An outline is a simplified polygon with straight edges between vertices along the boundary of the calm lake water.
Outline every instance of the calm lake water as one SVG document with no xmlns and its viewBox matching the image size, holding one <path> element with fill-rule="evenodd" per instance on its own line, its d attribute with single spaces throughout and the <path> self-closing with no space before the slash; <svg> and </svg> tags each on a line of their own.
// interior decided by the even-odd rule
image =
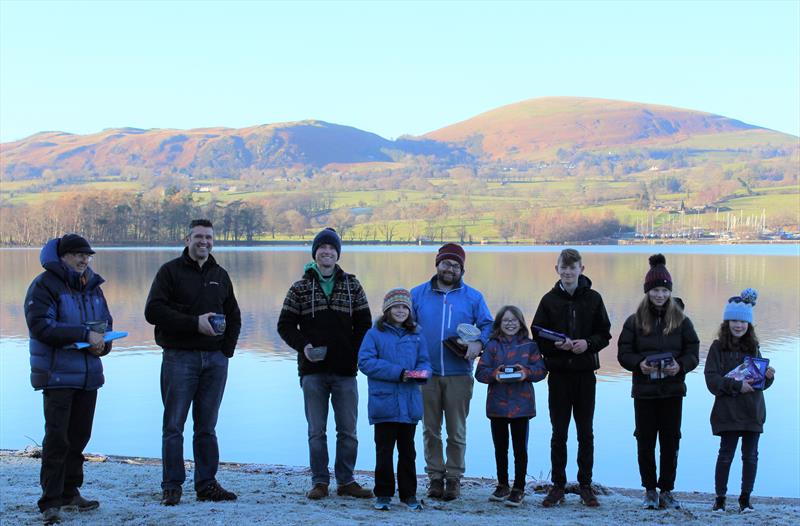
<svg viewBox="0 0 800 526">
<path fill-rule="evenodd" d="M 639 487 L 629 375 L 616 362 L 616 338 L 623 322 L 639 302 L 649 253 L 664 251 L 674 282 L 674 294 L 682 298 L 701 338 L 701 366 L 687 377 L 689 393 L 685 401 L 677 490 L 712 491 L 718 439 L 710 433 L 709 414 L 714 399 L 703 384 L 702 363 L 718 327 L 726 299 L 747 287 L 755 287 L 760 295 L 755 317 L 763 353 L 776 369 L 776 382 L 765 394 L 769 415 L 760 444 L 760 462 L 755 494 L 800 497 L 800 397 L 798 393 L 800 337 L 800 257 L 798 246 L 584 247 L 585 272 L 605 298 L 615 338 L 601 354 L 595 421 L 595 481 L 612 486 Z M 243 329 L 236 355 L 231 362 L 218 428 L 223 460 L 307 466 L 306 427 L 294 353 L 282 343 L 274 327 L 286 291 L 310 258 L 309 247 L 215 249 L 215 257 L 230 271 L 243 314 Z M 88 451 L 108 454 L 159 457 L 162 409 L 159 390 L 160 350 L 154 343 L 152 327 L 143 320 L 143 305 L 153 277 L 160 264 L 180 253 L 178 248 L 99 249 L 93 266 L 108 282 L 103 286 L 115 319 L 115 328 L 130 332 L 104 360 L 107 380 L 99 395 L 93 435 Z M 30 387 L 26 329 L 22 305 L 29 282 L 41 271 L 38 249 L 0 250 L 0 366 L 0 449 L 17 449 L 42 440 L 43 423 L 41 395 Z M 507 303 L 521 306 L 529 323 L 541 296 L 554 285 L 557 247 L 467 247 L 466 281 L 484 292 L 492 312 Z M 386 290 L 397 286 L 412 287 L 432 276 L 435 247 L 344 247 L 341 266 L 360 277 L 375 315 Z M 467 475 L 494 477 L 493 449 L 485 407 L 486 386 L 477 382 L 468 424 Z M 529 476 L 548 478 L 550 427 L 547 411 L 547 381 L 535 385 L 539 415 L 531 421 Z M 360 404 L 358 469 L 374 469 L 374 441 L 366 416 L 366 379 L 359 374 Z M 571 436 L 568 478 L 576 479 L 574 427 Z M 737 492 L 741 465 L 737 457 L 731 473 L 730 492 Z M 418 471 L 424 470 L 420 428 L 417 433 Z M 191 458 L 191 421 L 187 423 L 186 458 Z M 333 428 L 332 415 L 328 433 L 333 453 Z"/>
</svg>

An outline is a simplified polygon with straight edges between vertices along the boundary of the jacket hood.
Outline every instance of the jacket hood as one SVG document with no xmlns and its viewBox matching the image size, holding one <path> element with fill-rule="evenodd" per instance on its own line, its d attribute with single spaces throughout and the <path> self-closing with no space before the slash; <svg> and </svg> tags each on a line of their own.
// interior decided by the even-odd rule
<svg viewBox="0 0 800 526">
<path fill-rule="evenodd" d="M 61 279 L 66 282 L 73 288 L 77 290 L 81 290 L 81 275 L 68 267 L 63 263 L 58 255 L 58 245 L 61 238 L 55 238 L 48 241 L 43 247 L 40 252 L 40 263 L 45 270 L 54 273 Z M 86 288 L 93 288 L 98 286 L 104 282 L 103 278 L 94 272 L 89 266 L 87 268 L 83 275 L 85 278 Z"/>
<path fill-rule="evenodd" d="M 581 274 L 578 279 L 578 284 L 575 291 L 574 296 L 581 294 L 586 290 L 591 289 L 592 285 L 591 279 L 586 276 Z M 560 278 L 554 285 L 552 290 L 559 294 L 570 296 L 561 286 Z"/>
</svg>

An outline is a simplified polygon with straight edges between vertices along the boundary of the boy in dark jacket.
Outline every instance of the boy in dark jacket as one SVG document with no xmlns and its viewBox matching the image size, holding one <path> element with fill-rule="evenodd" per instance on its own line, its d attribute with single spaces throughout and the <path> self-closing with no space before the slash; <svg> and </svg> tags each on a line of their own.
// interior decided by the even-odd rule
<svg viewBox="0 0 800 526">
<path fill-rule="evenodd" d="M 329 477 L 327 439 L 326 432 L 329 402 L 334 409 L 337 435 L 336 456 L 334 468 L 338 494 L 369 499 L 373 492 L 360 486 L 354 479 L 353 471 L 356 463 L 358 442 L 356 433 L 358 398 L 356 374 L 359 348 L 366 333 L 371 328 L 371 314 L 364 290 L 354 275 L 345 273 L 337 263 L 341 252 L 341 240 L 334 229 L 326 228 L 316 235 L 312 244 L 312 261 L 306 264 L 302 278 L 294 283 L 287 292 L 277 325 L 278 333 L 285 342 L 298 353 L 298 367 L 308 425 L 308 439 L 313 486 L 307 494 L 308 499 L 317 500 L 328 496 Z"/>
<path fill-rule="evenodd" d="M 600 367 L 598 354 L 610 341 L 610 322 L 601 295 L 591 288 L 592 281 L 582 274 L 584 269 L 580 253 L 574 249 L 565 249 L 560 253 L 555 269 L 560 278 L 551 290 L 542 297 L 533 320 L 532 333 L 544 357 L 548 372 L 549 408 L 552 427 L 551 450 L 552 477 L 553 487 L 543 501 L 545 507 L 555 506 L 563 501 L 566 482 L 567 438 L 570 417 L 574 414 L 578 443 L 578 478 L 581 500 L 586 506 L 597 507 L 599 503 L 591 488 L 593 463 L 593 419 L 595 404 L 596 379 L 594 371 Z M 535 326 L 564 334 L 566 339 L 557 343 L 540 335 Z"/>
<path fill-rule="evenodd" d="M 83 481 L 83 451 L 90 438 L 98 390 L 104 383 L 103 369 L 100 357 L 110 352 L 111 344 L 105 344 L 102 332 L 97 331 L 93 322 L 106 325 L 107 330 L 111 329 L 112 319 L 100 285 L 105 281 L 88 266 L 95 253 L 84 238 L 75 233 L 47 241 L 41 252 L 40 260 L 45 271 L 34 279 L 27 292 L 24 307 L 30 338 L 31 381 L 34 388 L 43 390 L 45 426 L 45 435 L 42 445 L 42 461 L 40 477 L 42 492 L 38 505 L 46 524 L 60 522 L 60 506 L 74 506 L 83 511 L 98 508 L 100 502 L 83 498 L 78 490 Z M 90 348 L 77 349 L 71 344 L 88 341 Z"/>
</svg>

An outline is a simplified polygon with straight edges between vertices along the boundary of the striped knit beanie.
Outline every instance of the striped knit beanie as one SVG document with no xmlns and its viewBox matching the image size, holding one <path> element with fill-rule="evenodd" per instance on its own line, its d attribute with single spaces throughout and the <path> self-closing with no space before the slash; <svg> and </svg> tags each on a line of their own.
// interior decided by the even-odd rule
<svg viewBox="0 0 800 526">
<path fill-rule="evenodd" d="M 648 293 L 652 289 L 658 287 L 664 287 L 671 291 L 672 291 L 672 279 L 670 274 L 665 266 L 666 260 L 662 254 L 656 254 L 649 257 L 650 270 L 646 273 L 644 284 L 644 294 Z"/>
<path fill-rule="evenodd" d="M 384 297 L 382 310 L 384 313 L 390 309 L 393 305 L 405 305 L 410 311 L 412 308 L 412 302 L 410 293 L 408 290 L 401 288 L 394 288 L 387 292 Z"/>
</svg>

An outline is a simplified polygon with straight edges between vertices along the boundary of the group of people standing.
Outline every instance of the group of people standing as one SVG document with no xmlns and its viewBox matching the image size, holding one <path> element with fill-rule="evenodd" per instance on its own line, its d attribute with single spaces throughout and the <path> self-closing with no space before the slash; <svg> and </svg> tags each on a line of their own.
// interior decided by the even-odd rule
<svg viewBox="0 0 800 526">
<path fill-rule="evenodd" d="M 574 417 L 578 441 L 579 498 L 588 507 L 600 506 L 592 486 L 596 370 L 600 367 L 598 353 L 609 344 L 611 325 L 601 295 L 593 289 L 578 250 L 562 250 L 555 267 L 559 279 L 540 301 L 529 330 L 520 308 L 505 304 L 493 318 L 482 293 L 464 282 L 466 255 L 462 247 L 448 242 L 437 251 L 432 279 L 409 290 L 398 287 L 387 292 L 375 324 L 361 282 L 338 265 L 343 246 L 336 231 L 328 227 L 317 234 L 301 278 L 288 288 L 277 324 L 278 335 L 296 352 L 307 425 L 311 487 L 306 495 L 314 501 L 328 497 L 330 481 L 327 429 L 329 408 L 333 408 L 336 431 L 334 474 L 337 495 L 375 499 L 375 509 L 388 510 L 395 492 L 394 449 L 398 452 L 396 483 L 401 503 L 413 510 L 423 509 L 417 497 L 415 431 L 421 419 L 429 499 L 457 500 L 465 471 L 466 425 L 475 379 L 488 385 L 486 409 L 495 450 L 498 484 L 489 499 L 517 507 L 524 501 L 529 421 L 536 413 L 533 383 L 547 378 L 551 436 L 552 487 L 542 502 L 545 507 L 560 505 L 565 498 L 568 427 Z M 229 274 L 213 258 L 213 225 L 205 219 L 191 222 L 182 255 L 160 266 L 145 305 L 145 319 L 155 326 L 155 342 L 162 347 L 161 390 L 164 409 L 162 431 L 162 505 L 179 505 L 186 476 L 183 458 L 183 431 L 190 407 L 193 415 L 194 483 L 197 501 L 230 501 L 238 497 L 216 481 L 220 454 L 215 429 L 227 377 L 228 361 L 233 355 L 241 327 L 241 315 Z M 32 385 L 43 391 L 45 421 L 39 506 L 46 524 L 60 521 L 62 507 L 90 510 L 100 505 L 81 496 L 83 451 L 90 437 L 97 390 L 104 383 L 101 358 L 112 349 L 102 333 L 114 324 L 100 285 L 104 282 L 88 265 L 95 253 L 86 240 L 75 233 L 48 241 L 39 256 L 45 271 L 32 281 L 24 303 L 30 338 Z M 655 255 L 644 281 L 644 297 L 636 312 L 626 320 L 618 341 L 618 362 L 632 373 L 636 436 L 645 507 L 681 507 L 672 494 L 676 473 L 685 375 L 699 364 L 699 340 L 679 298 L 671 297 L 672 281 L 663 256 Z M 708 388 L 716 397 L 711 419 L 713 432 L 722 437 L 717 465 L 715 510 L 724 510 L 730 464 L 741 435 L 744 464 L 740 510 L 752 510 L 749 498 L 755 478 L 758 440 L 766 415 L 762 390 L 724 375 L 748 356 L 760 356 L 752 322 L 755 293 L 732 298 L 725 310 L 718 338 L 711 346 L 705 372 Z M 357 371 L 369 378 L 368 418 L 374 429 L 376 459 L 374 491 L 355 481 L 358 406 Z M 510 484 L 508 469 L 509 441 L 514 455 L 514 481 Z M 655 445 L 660 444 L 660 476 L 656 474 Z M 774 369 L 767 368 L 765 389 L 773 382 Z M 89 343 L 77 350 L 75 342 Z"/>
</svg>

